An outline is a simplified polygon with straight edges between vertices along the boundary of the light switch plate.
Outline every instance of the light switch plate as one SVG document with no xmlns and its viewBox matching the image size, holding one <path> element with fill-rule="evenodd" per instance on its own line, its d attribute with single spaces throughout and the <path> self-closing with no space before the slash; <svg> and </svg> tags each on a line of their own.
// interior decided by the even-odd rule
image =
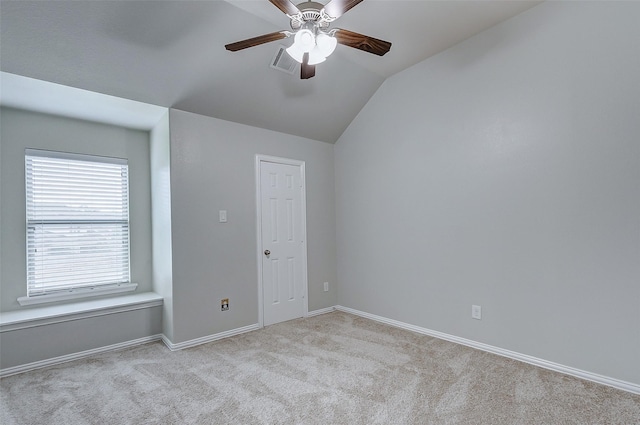
<svg viewBox="0 0 640 425">
<path fill-rule="evenodd" d="M 222 223 L 226 223 L 227 221 L 227 211 L 225 210 L 220 210 L 219 213 L 219 222 Z"/>
<path fill-rule="evenodd" d="M 472 305 L 472 318 L 474 319 L 481 320 L 481 306 L 476 305 Z"/>
</svg>

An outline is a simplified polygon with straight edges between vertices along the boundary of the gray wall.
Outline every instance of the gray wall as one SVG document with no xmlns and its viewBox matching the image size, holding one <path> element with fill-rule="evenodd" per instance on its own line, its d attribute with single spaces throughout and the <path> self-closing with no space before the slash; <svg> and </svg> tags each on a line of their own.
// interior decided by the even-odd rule
<svg viewBox="0 0 640 425">
<path fill-rule="evenodd" d="M 339 140 L 335 148 L 337 227 L 338 304 L 634 383 L 640 383 L 640 78 L 640 2 L 546 2 L 387 80 Z M 482 305 L 482 321 L 471 319 L 471 304 Z"/>
<path fill-rule="evenodd" d="M 131 266 L 132 282 L 138 283 L 138 292 L 152 291 L 151 270 L 151 215 L 149 151 L 149 136 L 147 132 L 7 108 L 0 108 L 1 187 L 2 207 L 0 227 L 1 237 L 0 312 L 28 308 L 19 306 L 17 298 L 26 295 L 25 236 L 26 232 L 24 174 L 24 148 L 33 148 L 125 158 L 129 159 L 130 182 Z"/>
<path fill-rule="evenodd" d="M 333 164 L 333 145 L 175 110 L 170 110 L 171 151 L 171 184 L 173 283 L 173 342 L 178 343 L 258 323 L 256 204 L 255 169 L 255 154 L 263 154 L 306 161 L 308 278 L 310 311 L 336 305 L 334 173 Z M 228 210 L 228 223 L 218 223 L 218 210 Z M 230 311 L 220 312 L 222 298 L 230 298 Z M 330 292 L 323 292 L 322 285 L 324 281 L 330 282 Z"/>
<path fill-rule="evenodd" d="M 72 354 L 136 340 L 142 338 L 159 335 L 162 330 L 162 307 L 157 306 L 93 317 L 63 321 L 46 325 L 1 332 L 0 357 L 0 369 L 4 369 Z"/>
</svg>

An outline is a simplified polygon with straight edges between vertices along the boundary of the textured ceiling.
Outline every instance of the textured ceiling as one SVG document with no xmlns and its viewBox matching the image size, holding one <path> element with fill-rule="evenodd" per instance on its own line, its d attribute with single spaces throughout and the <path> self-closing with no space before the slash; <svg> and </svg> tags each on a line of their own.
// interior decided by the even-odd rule
<svg viewBox="0 0 640 425">
<path fill-rule="evenodd" d="M 336 21 L 331 27 L 347 29 L 393 42 L 392 50 L 383 58 L 341 45 L 326 62 L 317 66 L 316 77 L 309 80 L 300 80 L 298 74 L 290 75 L 268 67 L 280 44 L 289 45 L 292 41 L 284 40 L 233 53 L 224 49 L 225 44 L 254 36 L 289 28 L 288 18 L 266 0 L 192 1 L 4 1 L 0 2 L 0 69 L 6 72 L 161 106 L 173 108 L 327 142 L 334 143 L 386 78 L 506 19 L 535 5 L 536 1 L 394 1 L 366 0 Z"/>
</svg>

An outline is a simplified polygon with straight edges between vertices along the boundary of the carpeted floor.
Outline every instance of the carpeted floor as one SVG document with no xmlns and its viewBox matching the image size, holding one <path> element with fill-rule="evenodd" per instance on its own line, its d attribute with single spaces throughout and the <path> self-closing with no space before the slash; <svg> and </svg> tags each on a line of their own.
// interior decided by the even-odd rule
<svg viewBox="0 0 640 425">
<path fill-rule="evenodd" d="M 5 378 L 1 381 L 0 420 L 4 424 L 424 424 L 640 424 L 640 396 L 613 389 L 437 339 L 413 333 L 340 312 L 278 324 L 261 330 L 176 352 L 170 352 L 160 343 L 153 343 Z"/>
</svg>

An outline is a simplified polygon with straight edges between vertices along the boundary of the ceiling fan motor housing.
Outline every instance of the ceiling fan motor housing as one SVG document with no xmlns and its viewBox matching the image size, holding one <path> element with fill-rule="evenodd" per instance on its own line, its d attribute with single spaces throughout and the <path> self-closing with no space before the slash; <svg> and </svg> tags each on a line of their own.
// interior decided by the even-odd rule
<svg viewBox="0 0 640 425">
<path fill-rule="evenodd" d="M 313 22 L 316 27 L 321 29 L 325 29 L 329 27 L 330 23 L 333 19 L 327 15 L 320 12 L 324 9 L 324 5 L 320 3 L 311 1 L 307 1 L 299 4 L 297 6 L 300 11 L 300 15 L 292 16 L 290 25 L 293 30 L 298 30 L 307 22 Z"/>
</svg>

